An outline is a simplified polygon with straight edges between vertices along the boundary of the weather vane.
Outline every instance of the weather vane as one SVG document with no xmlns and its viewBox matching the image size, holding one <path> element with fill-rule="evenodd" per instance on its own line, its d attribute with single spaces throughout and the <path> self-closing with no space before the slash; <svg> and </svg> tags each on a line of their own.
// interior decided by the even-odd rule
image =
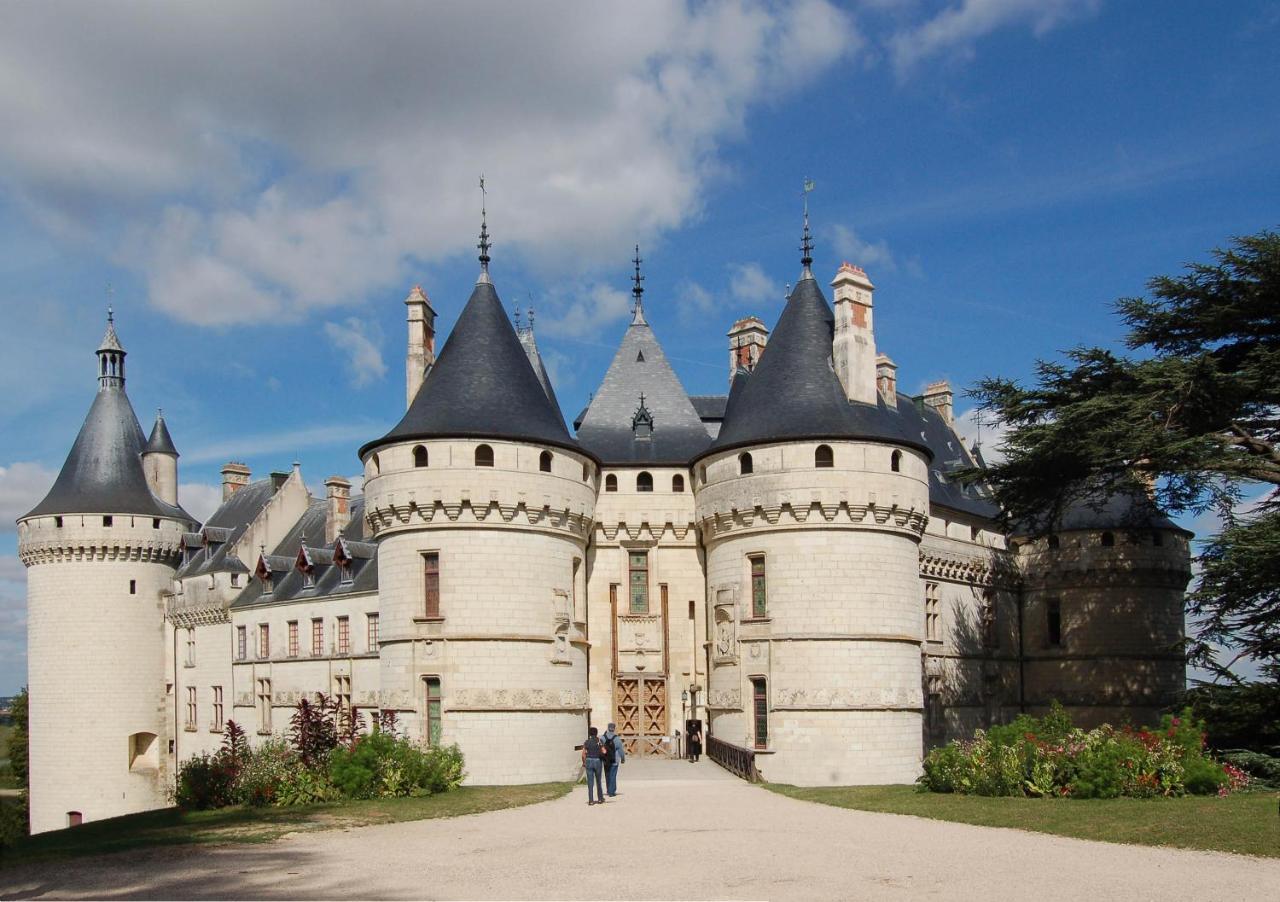
<svg viewBox="0 0 1280 902">
<path fill-rule="evenodd" d="M 808 195 L 815 187 L 813 179 L 805 178 L 803 182 L 804 224 L 802 247 L 802 263 L 807 273 L 812 261 L 812 254 L 813 244 L 809 225 L 808 204 Z"/>
</svg>

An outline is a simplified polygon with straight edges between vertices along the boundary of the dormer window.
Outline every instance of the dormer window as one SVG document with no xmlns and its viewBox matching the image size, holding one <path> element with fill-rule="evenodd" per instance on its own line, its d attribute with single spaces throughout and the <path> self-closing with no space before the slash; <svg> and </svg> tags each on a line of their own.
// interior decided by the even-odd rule
<svg viewBox="0 0 1280 902">
<path fill-rule="evenodd" d="M 314 579 L 314 571 L 310 568 L 302 568 L 303 588 L 314 588 L 315 584 Z"/>
<path fill-rule="evenodd" d="M 343 561 L 339 563 L 340 577 L 341 584 L 351 584 L 353 581 L 352 567 L 350 561 Z"/>
<path fill-rule="evenodd" d="M 645 397 L 643 393 L 639 395 L 639 405 L 633 416 L 632 427 L 635 440 L 647 440 L 651 439 L 654 423 L 652 414 L 648 409 L 645 403 Z"/>
</svg>

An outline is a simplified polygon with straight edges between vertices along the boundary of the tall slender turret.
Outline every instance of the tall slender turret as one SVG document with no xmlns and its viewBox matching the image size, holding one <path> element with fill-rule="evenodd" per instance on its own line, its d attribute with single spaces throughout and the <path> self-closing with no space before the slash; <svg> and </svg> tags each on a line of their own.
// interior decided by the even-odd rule
<svg viewBox="0 0 1280 902">
<path fill-rule="evenodd" d="M 18 521 L 19 555 L 28 569 L 28 674 L 31 697 L 31 825 L 33 833 L 164 806 L 168 772 L 162 592 L 168 590 L 179 558 L 183 532 L 194 527 L 192 518 L 176 504 L 176 452 L 161 419 L 147 444 L 125 391 L 125 353 L 109 313 L 106 333 L 97 352 L 98 392 L 57 480 L 43 501 Z M 154 465 L 154 483 L 144 467 L 144 451 Z M 160 474 L 172 465 L 172 480 Z"/>
</svg>

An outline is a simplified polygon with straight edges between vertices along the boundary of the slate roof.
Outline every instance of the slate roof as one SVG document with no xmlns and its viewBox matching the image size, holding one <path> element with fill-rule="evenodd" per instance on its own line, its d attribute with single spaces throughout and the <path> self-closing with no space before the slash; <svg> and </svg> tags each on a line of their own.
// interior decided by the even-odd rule
<svg viewBox="0 0 1280 902">
<path fill-rule="evenodd" d="M 1105 499 L 1096 494 L 1081 498 L 1068 505 L 1060 518 L 1055 531 L 1119 529 L 1157 529 L 1178 531 L 1189 535 L 1193 534 L 1177 525 L 1160 510 L 1140 486 L 1135 485 L 1129 489 L 1121 489 Z M 1021 537 L 1030 535 L 1037 531 L 1027 524 L 1020 524 L 1011 531 L 1013 535 Z"/>
<path fill-rule="evenodd" d="M 848 439 L 881 440 L 920 448 L 931 454 L 927 444 L 904 422 L 899 410 L 880 401 L 873 405 L 848 401 L 831 363 L 834 316 L 816 281 L 810 275 L 797 283 L 754 371 L 747 378 L 735 377 L 719 435 L 709 450 L 716 451 L 782 440 L 819 439 Z"/>
<path fill-rule="evenodd" d="M 521 344 L 525 351 L 530 363 L 534 370 L 540 384 L 556 411 L 560 410 L 559 403 L 537 347 L 532 326 L 519 331 L 518 336 Z"/>
<path fill-rule="evenodd" d="M 704 421 L 718 421 L 723 420 L 728 398 L 727 395 L 692 395 L 690 400 L 699 416 Z"/>
<path fill-rule="evenodd" d="M 660 464 L 685 464 L 710 445 L 711 440 L 699 414 L 670 365 L 653 331 L 638 307 L 599 388 L 578 421 L 577 434 L 579 442 L 607 464 L 649 463 Z M 653 416 L 652 434 L 647 439 L 637 440 L 632 423 L 643 393 L 645 407 Z"/>
<path fill-rule="evenodd" d="M 490 438 L 532 442 L 581 451 L 580 446 L 570 437 L 560 412 L 544 390 L 506 314 L 492 284 L 484 280 L 476 285 L 438 358 L 403 418 L 389 433 L 361 447 L 360 457 L 385 444 L 418 438 Z"/>
<path fill-rule="evenodd" d="M 238 490 L 218 507 L 198 532 L 187 534 L 195 540 L 188 541 L 186 546 L 192 550 L 188 559 L 174 575 L 178 579 L 215 572 L 249 572 L 249 562 L 242 561 L 232 553 L 232 548 L 276 492 L 272 479 L 268 478 L 254 482 Z"/>
<path fill-rule="evenodd" d="M 377 545 L 361 541 L 364 497 L 351 498 L 351 521 L 334 543 L 323 545 L 328 502 L 325 498 L 315 501 L 279 544 L 264 558 L 272 573 L 272 591 L 265 594 L 263 581 L 253 578 L 231 605 L 236 608 L 353 594 L 376 593 L 378 588 Z M 312 567 L 312 586 L 307 586 L 304 575 L 297 565 L 300 552 Z M 349 560 L 351 580 L 344 581 L 341 567 L 337 561 L 339 547 Z"/>
<path fill-rule="evenodd" d="M 964 446 L 960 438 L 937 410 L 910 396 L 899 393 L 897 397 L 897 408 L 904 427 L 929 449 L 933 457 L 929 470 L 929 490 L 931 503 L 991 520 L 997 516 L 998 511 L 986 486 L 972 483 L 963 484 L 951 476 L 956 470 L 983 465 Z"/>
<path fill-rule="evenodd" d="M 108 385 L 100 388 L 58 476 L 45 498 L 23 517 L 81 513 L 102 514 L 126 514 L 174 518 L 194 523 L 194 519 L 179 506 L 171 506 L 153 495 L 147 483 L 141 461 L 145 438 L 123 386 Z"/>
<path fill-rule="evenodd" d="M 158 414 L 143 453 L 162 453 L 171 455 L 176 458 L 180 456 L 175 446 L 164 419 L 162 415 Z"/>
</svg>

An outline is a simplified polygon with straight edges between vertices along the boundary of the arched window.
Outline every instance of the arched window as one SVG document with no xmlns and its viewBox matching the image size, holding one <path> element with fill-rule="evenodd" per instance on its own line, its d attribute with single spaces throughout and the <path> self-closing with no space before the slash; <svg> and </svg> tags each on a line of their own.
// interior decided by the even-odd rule
<svg viewBox="0 0 1280 902">
<path fill-rule="evenodd" d="M 494 467 L 494 455 L 492 447 L 486 444 L 480 444 L 475 451 L 475 465 L 485 467 Z"/>
<path fill-rule="evenodd" d="M 653 492 L 653 477 L 648 471 L 641 471 L 637 477 L 637 492 Z"/>
<path fill-rule="evenodd" d="M 378 453 L 373 453 L 368 460 L 368 476 L 375 477 L 379 475 L 380 471 L 380 465 Z"/>
<path fill-rule="evenodd" d="M 617 478 L 615 474 L 610 474 L 606 476 L 605 487 L 606 492 L 617 492 Z"/>
<path fill-rule="evenodd" d="M 1101 536 L 1101 545 L 1104 547 L 1114 547 L 1115 543 L 1115 537 L 1113 533 L 1108 531 L 1109 532 L 1103 532 Z"/>
<path fill-rule="evenodd" d="M 539 470 L 542 472 L 551 472 L 552 466 L 552 454 L 548 451 L 543 451 L 540 456 L 539 461 Z"/>
<path fill-rule="evenodd" d="M 677 474 L 673 476 L 672 483 L 672 491 L 676 493 L 681 493 L 685 491 L 685 483 L 682 475 Z"/>
<path fill-rule="evenodd" d="M 830 446 L 824 444 L 817 447 L 815 451 L 815 467 L 820 468 L 832 468 L 834 464 L 833 452 Z"/>
<path fill-rule="evenodd" d="M 414 447 L 413 452 L 414 466 L 420 468 L 428 466 L 428 450 L 423 446 L 419 445 Z"/>
<path fill-rule="evenodd" d="M 894 472 L 901 472 L 901 465 L 902 453 L 896 450 L 892 452 L 891 459 L 891 470 Z"/>
<path fill-rule="evenodd" d="M 1048 548 L 1051 550 L 1058 550 L 1060 546 L 1060 538 L 1056 535 L 1050 535 L 1048 538 Z"/>
<path fill-rule="evenodd" d="M 740 470 L 740 475 L 745 475 L 753 473 L 753 461 L 750 452 L 744 452 L 739 456 Z"/>
</svg>

